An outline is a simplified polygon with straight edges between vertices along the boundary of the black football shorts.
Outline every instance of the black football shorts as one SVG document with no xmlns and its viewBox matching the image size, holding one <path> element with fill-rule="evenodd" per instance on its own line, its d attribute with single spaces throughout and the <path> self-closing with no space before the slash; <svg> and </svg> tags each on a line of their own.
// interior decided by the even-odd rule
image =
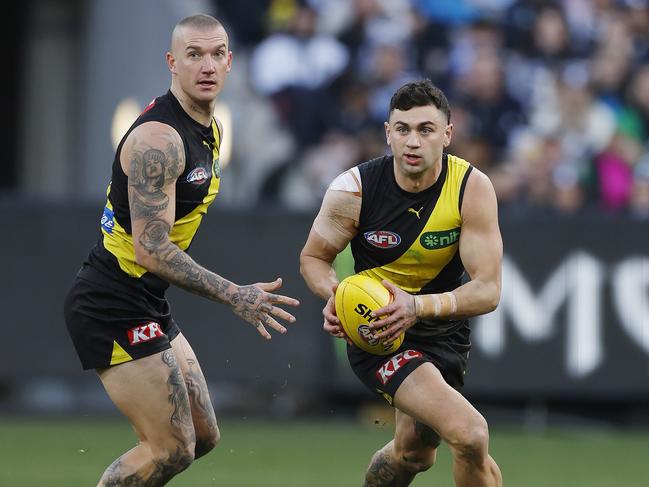
<svg viewBox="0 0 649 487">
<path fill-rule="evenodd" d="M 165 298 L 151 293 L 143 286 L 136 287 L 129 281 L 136 281 L 127 277 L 123 283 L 116 279 L 111 279 L 88 265 L 84 265 L 75 278 L 65 300 L 64 311 L 66 325 L 84 369 L 104 368 L 148 356 L 170 348 L 172 340 L 179 334 L 180 330 L 171 315 L 169 304 Z"/>
<path fill-rule="evenodd" d="M 460 391 L 463 386 L 470 343 L 469 337 L 470 331 L 465 321 L 465 325 L 444 336 L 422 337 L 407 332 L 403 342 L 397 351 L 390 355 L 376 355 L 368 353 L 353 345 L 347 345 L 347 353 L 351 368 L 364 385 L 368 387 L 371 391 L 382 396 L 392 405 L 396 391 L 407 376 L 423 363 L 430 362 L 438 369 L 446 382 L 452 387 Z"/>
</svg>

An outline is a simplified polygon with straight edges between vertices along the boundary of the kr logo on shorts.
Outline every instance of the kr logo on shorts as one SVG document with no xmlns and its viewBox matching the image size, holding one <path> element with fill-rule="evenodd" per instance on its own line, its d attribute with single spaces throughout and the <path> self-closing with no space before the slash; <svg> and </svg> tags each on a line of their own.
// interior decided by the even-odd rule
<svg viewBox="0 0 649 487">
<path fill-rule="evenodd" d="M 155 322 L 149 322 L 145 324 L 128 330 L 128 335 L 129 341 L 131 345 L 135 345 L 152 340 L 159 337 L 165 336 L 165 334 L 163 333 L 159 324 Z"/>
<path fill-rule="evenodd" d="M 392 357 L 377 369 L 376 375 L 380 382 L 384 385 L 388 382 L 397 371 L 411 360 L 415 358 L 422 357 L 422 353 L 414 350 L 407 350 Z"/>
</svg>

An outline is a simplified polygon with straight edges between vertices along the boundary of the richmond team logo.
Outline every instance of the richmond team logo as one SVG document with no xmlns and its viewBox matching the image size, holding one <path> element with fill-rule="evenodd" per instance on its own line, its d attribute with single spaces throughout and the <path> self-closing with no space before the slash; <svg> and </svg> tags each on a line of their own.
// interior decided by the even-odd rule
<svg viewBox="0 0 649 487">
<path fill-rule="evenodd" d="M 202 167 L 197 167 L 188 174 L 186 180 L 189 183 L 201 184 L 209 178 L 209 175 L 206 169 Z"/>
<path fill-rule="evenodd" d="M 401 238 L 398 234 L 388 231 L 380 230 L 378 231 L 372 231 L 364 233 L 364 237 L 366 241 L 375 247 L 383 249 L 387 249 L 395 247 L 400 244 Z"/>
</svg>

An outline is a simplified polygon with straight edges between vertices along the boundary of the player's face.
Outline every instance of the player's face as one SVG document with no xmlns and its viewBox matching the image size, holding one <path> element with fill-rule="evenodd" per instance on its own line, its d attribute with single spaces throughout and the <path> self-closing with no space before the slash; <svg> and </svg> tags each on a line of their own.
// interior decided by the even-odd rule
<svg viewBox="0 0 649 487">
<path fill-rule="evenodd" d="M 210 102 L 214 101 L 223 88 L 224 83 L 227 73 L 231 70 L 232 54 L 228 49 L 228 35 L 220 25 L 218 28 L 197 30 L 189 28 L 182 29 L 174 39 L 169 65 L 179 84 L 184 93 L 197 102 Z"/>
<path fill-rule="evenodd" d="M 450 144 L 452 131 L 452 124 L 447 124 L 447 117 L 442 111 L 433 105 L 427 105 L 413 108 L 405 111 L 394 109 L 390 115 L 389 121 L 385 123 L 386 137 L 394 156 L 397 169 L 406 177 L 418 178 L 431 169 L 441 158 L 444 148 Z"/>
</svg>

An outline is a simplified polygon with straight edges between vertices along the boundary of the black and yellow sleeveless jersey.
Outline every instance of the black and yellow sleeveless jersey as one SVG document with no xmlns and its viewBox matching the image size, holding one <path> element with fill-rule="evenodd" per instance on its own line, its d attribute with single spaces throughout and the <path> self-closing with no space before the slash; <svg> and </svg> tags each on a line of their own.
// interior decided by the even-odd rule
<svg viewBox="0 0 649 487">
<path fill-rule="evenodd" d="M 358 233 L 350 244 L 355 264 L 355 271 L 378 280 L 387 279 L 411 294 L 426 294 L 450 291 L 461 285 L 465 276 L 465 271 L 459 255 L 459 239 L 462 225 L 461 208 L 464 190 L 472 167 L 468 162 L 450 154 L 443 154 L 440 176 L 432 186 L 418 193 L 410 193 L 399 187 L 394 176 L 393 157 L 387 156 L 369 161 L 358 166 L 362 184 L 362 201 Z"/>
<path fill-rule="evenodd" d="M 213 118 L 211 126 L 206 127 L 191 118 L 170 91 L 151 102 L 130 128 L 119 144 L 112 167 L 112 178 L 107 190 L 107 200 L 101 220 L 101 233 L 99 241 L 89 254 L 88 263 L 105 274 L 109 273 L 111 277 L 137 280 L 155 294 L 162 294 L 169 284 L 136 264 L 132 237 L 128 195 L 128 179 L 120 164 L 120 156 L 125 139 L 139 125 L 152 121 L 164 123 L 174 128 L 182 139 L 185 152 L 185 169 L 176 182 L 176 206 L 174 223 L 170 233 L 170 240 L 182 250 L 188 249 L 209 206 L 215 198 L 219 188 L 220 180 L 219 152 L 221 137 L 217 123 Z"/>
</svg>

